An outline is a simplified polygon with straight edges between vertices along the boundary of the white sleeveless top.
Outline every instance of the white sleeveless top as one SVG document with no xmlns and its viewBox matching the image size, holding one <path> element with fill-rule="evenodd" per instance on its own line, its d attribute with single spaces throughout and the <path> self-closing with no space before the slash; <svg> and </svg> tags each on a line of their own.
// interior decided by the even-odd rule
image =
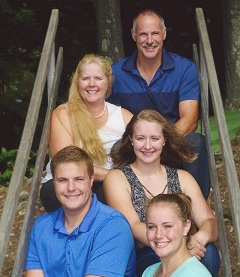
<svg viewBox="0 0 240 277">
<path fill-rule="evenodd" d="M 121 107 L 119 106 L 114 105 L 110 103 L 106 102 L 108 111 L 108 119 L 106 123 L 102 128 L 98 130 L 99 135 L 102 142 L 105 150 L 107 154 L 107 158 L 106 163 L 102 165 L 97 165 L 104 168 L 109 169 L 113 168 L 113 164 L 110 156 L 110 152 L 113 145 L 120 139 L 121 139 L 123 134 L 125 130 L 125 126 L 122 114 Z M 49 161 L 46 167 L 46 176 L 42 179 L 42 183 L 44 183 L 53 178 L 52 177 L 50 166 L 50 161 Z"/>
</svg>

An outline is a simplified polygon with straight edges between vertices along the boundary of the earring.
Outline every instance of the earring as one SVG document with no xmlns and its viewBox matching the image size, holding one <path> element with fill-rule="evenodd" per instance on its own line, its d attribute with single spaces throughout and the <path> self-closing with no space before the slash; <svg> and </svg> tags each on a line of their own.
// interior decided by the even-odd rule
<svg viewBox="0 0 240 277">
<path fill-rule="evenodd" d="M 187 236 L 187 233 L 184 233 L 184 236 Z"/>
<path fill-rule="evenodd" d="M 164 141 L 163 146 L 165 146 L 165 142 Z"/>
</svg>

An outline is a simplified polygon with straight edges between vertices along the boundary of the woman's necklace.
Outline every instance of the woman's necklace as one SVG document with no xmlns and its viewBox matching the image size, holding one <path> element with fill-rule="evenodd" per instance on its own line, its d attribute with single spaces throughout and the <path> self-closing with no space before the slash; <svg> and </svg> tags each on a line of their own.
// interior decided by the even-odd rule
<svg viewBox="0 0 240 277">
<path fill-rule="evenodd" d="M 93 117 L 96 119 L 97 119 L 103 116 L 103 115 L 106 111 L 107 107 L 105 100 L 104 103 L 104 107 L 103 111 L 98 115 Z"/>
<path fill-rule="evenodd" d="M 140 181 L 141 186 L 151 195 L 152 199 L 154 196 L 143 184 L 142 185 Z M 165 191 L 168 185 L 169 184 L 166 184 L 161 194 L 163 194 Z"/>
</svg>

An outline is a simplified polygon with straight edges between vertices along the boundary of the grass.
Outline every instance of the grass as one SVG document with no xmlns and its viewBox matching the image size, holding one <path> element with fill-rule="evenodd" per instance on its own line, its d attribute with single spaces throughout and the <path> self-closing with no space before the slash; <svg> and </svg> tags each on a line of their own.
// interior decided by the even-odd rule
<svg viewBox="0 0 240 277">
<path fill-rule="evenodd" d="M 230 140 L 232 141 L 236 136 L 237 133 L 240 129 L 240 111 L 233 111 L 228 110 L 224 112 L 226 113 L 225 114 L 227 125 L 228 131 Z M 217 126 L 216 122 L 215 117 L 210 117 L 209 120 L 211 135 L 214 153 L 218 153 L 220 152 L 220 148 L 218 136 Z M 196 132 L 200 132 L 200 121 L 198 125 L 199 126 Z"/>
</svg>

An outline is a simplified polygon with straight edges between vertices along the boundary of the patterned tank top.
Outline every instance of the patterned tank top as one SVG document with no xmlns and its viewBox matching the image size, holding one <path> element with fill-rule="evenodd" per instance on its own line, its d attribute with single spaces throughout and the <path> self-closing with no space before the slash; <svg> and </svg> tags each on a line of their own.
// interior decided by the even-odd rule
<svg viewBox="0 0 240 277">
<path fill-rule="evenodd" d="M 131 189 L 131 198 L 133 206 L 135 209 L 138 215 L 141 222 L 145 223 L 145 213 L 147 205 L 147 204 L 149 200 L 146 195 L 143 187 L 138 178 L 132 169 L 130 165 L 121 168 L 122 171 L 125 175 L 130 185 Z M 172 168 L 165 166 L 167 175 L 167 193 L 169 194 L 174 193 L 178 193 L 182 192 L 179 180 L 178 173 L 176 168 Z M 137 247 L 143 247 L 143 245 L 137 243 Z"/>
</svg>

